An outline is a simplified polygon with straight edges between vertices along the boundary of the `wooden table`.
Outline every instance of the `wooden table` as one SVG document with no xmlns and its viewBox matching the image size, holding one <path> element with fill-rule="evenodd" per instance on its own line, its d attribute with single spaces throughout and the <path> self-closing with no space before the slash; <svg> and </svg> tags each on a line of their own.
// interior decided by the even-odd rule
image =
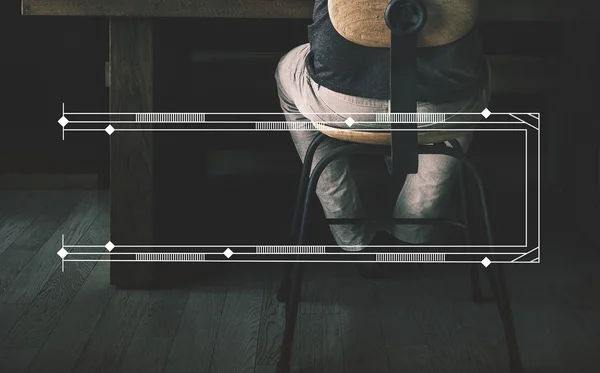
<svg viewBox="0 0 600 373">
<path fill-rule="evenodd" d="M 64 16 L 110 16 L 110 112 L 153 112 L 153 66 L 154 62 L 153 45 L 153 17 L 244 18 L 310 18 L 312 14 L 313 0 L 102 0 L 22 0 L 23 15 Z M 155 149 L 152 132 L 116 132 L 111 137 L 111 242 L 122 245 L 152 245 L 155 235 L 153 197 L 153 171 L 154 159 L 159 156 L 160 149 Z M 596 0 L 483 0 L 481 14 L 482 21 L 560 21 L 568 23 L 575 19 L 593 20 L 596 16 L 593 5 Z M 134 263 L 135 268 L 129 263 L 111 263 L 111 283 L 120 287 L 144 287 L 153 286 L 153 265 Z M 128 124 L 133 128 L 138 124 Z"/>
</svg>

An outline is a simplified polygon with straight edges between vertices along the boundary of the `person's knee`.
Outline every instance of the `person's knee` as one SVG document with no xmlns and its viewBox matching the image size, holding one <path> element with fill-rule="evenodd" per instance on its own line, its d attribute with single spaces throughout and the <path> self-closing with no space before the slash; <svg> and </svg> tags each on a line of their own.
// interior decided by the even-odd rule
<svg viewBox="0 0 600 373">
<path fill-rule="evenodd" d="M 288 52 L 280 59 L 276 67 L 274 76 L 277 88 L 280 96 L 282 92 L 286 92 L 283 86 L 285 82 L 289 80 L 290 77 L 286 78 L 286 73 L 288 77 L 290 73 L 290 62 L 289 64 L 290 56 L 290 52 Z"/>
<path fill-rule="evenodd" d="M 278 83 L 284 80 L 286 75 L 292 74 L 294 68 L 298 66 L 298 63 L 303 63 L 308 49 L 308 44 L 303 44 L 296 47 L 285 54 L 279 61 L 276 67 L 275 72 L 275 78 Z"/>
<path fill-rule="evenodd" d="M 289 72 L 290 68 L 290 60 L 291 54 L 293 50 L 288 52 L 280 58 L 275 70 L 275 80 L 276 80 L 278 84 L 282 81 L 281 76 L 283 72 Z"/>
</svg>

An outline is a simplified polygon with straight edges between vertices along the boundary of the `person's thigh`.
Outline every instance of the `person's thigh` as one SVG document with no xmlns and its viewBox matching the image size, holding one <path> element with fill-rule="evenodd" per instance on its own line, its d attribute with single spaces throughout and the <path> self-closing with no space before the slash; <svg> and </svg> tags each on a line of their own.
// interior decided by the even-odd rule
<svg viewBox="0 0 600 373">
<path fill-rule="evenodd" d="M 350 128 L 345 122 L 351 115 L 353 120 L 357 122 L 352 128 L 362 128 L 361 121 L 374 122 L 376 113 L 386 113 L 389 105 L 389 100 L 382 100 L 343 95 L 321 86 L 312 80 L 305 66 L 305 60 L 310 50 L 310 46 L 306 43 L 293 49 L 284 56 L 278 64 L 275 76 L 283 112 L 290 112 L 295 111 L 302 114 L 308 121 L 324 123 L 337 127 Z"/>
<path fill-rule="evenodd" d="M 284 113 L 291 136 L 300 158 L 304 161 L 305 155 L 310 144 L 319 133 L 312 124 L 313 121 L 324 121 L 323 114 L 328 115 L 333 114 L 321 101 L 318 94 L 319 89 L 309 77 L 305 67 L 305 59 L 308 52 L 308 45 L 301 45 L 288 53 L 280 60 L 275 74 L 281 106 Z M 364 218 L 364 212 L 350 168 L 347 158 L 339 158 L 329 164 L 319 178 L 316 193 L 319 198 L 326 216 L 330 218 Z M 368 224 L 362 223 L 350 225 L 333 225 L 329 227 L 337 243 L 345 249 L 352 251 L 359 250 L 371 241 L 374 233 Z M 312 165 L 312 169 L 323 158 L 337 148 L 345 144 L 341 141 L 329 138 L 316 149 Z"/>
<path fill-rule="evenodd" d="M 446 217 L 452 213 L 447 209 L 451 206 L 450 200 L 456 184 L 460 163 L 455 158 L 442 155 L 419 155 L 419 173 L 408 175 L 397 201 L 394 212 L 394 216 L 400 218 L 412 218 L 416 217 L 427 218 Z M 444 125 L 452 128 L 454 121 L 468 122 L 464 124 L 456 124 L 456 128 L 465 127 L 470 123 L 481 121 L 481 112 L 486 109 L 490 99 L 490 81 L 487 86 L 480 92 L 460 104 L 432 105 L 428 108 L 429 112 L 454 113 L 458 115 L 448 115 L 448 119 Z M 392 227 L 390 232 L 397 238 L 403 241 L 416 244 L 436 240 L 439 230 L 429 225 L 406 225 Z M 458 139 L 462 151 L 467 152 L 473 137 L 472 133 Z M 461 113 L 474 113 L 472 114 L 459 114 Z"/>
<path fill-rule="evenodd" d="M 282 108 L 289 123 L 291 134 L 299 154 L 302 159 L 310 142 L 318 133 L 310 122 L 319 122 L 342 128 L 349 128 L 345 121 L 350 117 L 355 121 L 351 129 L 390 128 L 389 122 L 381 121 L 382 116 L 377 114 L 387 114 L 389 109 L 389 100 L 384 100 L 358 97 L 339 93 L 319 85 L 311 79 L 305 67 L 305 60 L 310 50 L 309 45 L 305 44 L 295 48 L 286 54 L 279 62 L 275 76 Z M 458 165 L 454 160 L 444 156 L 429 156 L 421 155 L 419 159 L 419 174 L 409 176 L 396 205 L 396 214 L 402 216 L 414 216 L 435 215 L 439 210 L 444 198 L 451 189 Z M 451 123 L 456 121 L 467 122 L 480 120 L 479 116 L 458 116 L 451 113 L 478 113 L 486 107 L 489 100 L 489 86 L 485 91 L 466 99 L 439 105 L 425 102 L 417 102 L 417 113 L 446 114 L 444 120 L 439 122 L 428 122 L 424 120 L 418 124 L 418 128 L 434 128 L 465 127 Z M 407 241 L 424 242 L 427 230 L 415 227 L 420 233 L 410 234 L 410 226 L 408 230 L 394 229 L 397 237 Z M 335 174 L 348 174 L 340 170 L 348 168 L 345 160 L 341 160 L 334 165 L 340 168 L 332 173 L 331 181 L 346 182 L 354 189 L 354 181 L 347 177 L 337 178 Z M 470 135 L 459 140 L 464 151 L 468 149 L 471 139 Z M 344 143 L 331 140 L 323 149 L 329 151 Z M 317 152 L 313 166 L 323 156 L 323 152 Z"/>
</svg>

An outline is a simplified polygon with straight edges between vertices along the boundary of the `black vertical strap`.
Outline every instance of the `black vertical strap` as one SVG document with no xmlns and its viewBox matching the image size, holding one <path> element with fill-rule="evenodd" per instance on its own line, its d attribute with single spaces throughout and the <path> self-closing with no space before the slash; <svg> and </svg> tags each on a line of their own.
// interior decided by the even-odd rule
<svg viewBox="0 0 600 373">
<path fill-rule="evenodd" d="M 417 40 L 416 35 L 410 35 L 404 36 L 392 34 L 391 40 L 390 59 L 390 113 L 415 113 L 417 109 L 416 98 L 416 76 Z M 391 148 L 392 164 L 392 175 L 397 178 L 407 174 L 416 174 L 418 170 L 418 152 L 417 123 L 408 121 L 404 122 L 397 122 L 392 114 L 391 114 L 392 142 Z"/>
<path fill-rule="evenodd" d="M 424 26 L 427 16 L 427 11 L 421 0 L 391 0 L 386 8 L 384 16 L 386 24 L 391 31 L 390 52 L 390 113 L 404 113 L 407 120 L 403 122 L 395 122 L 400 119 L 391 114 L 392 142 L 391 150 L 392 160 L 392 176 L 399 177 L 408 174 L 414 174 L 418 172 L 418 140 L 416 114 L 417 107 L 416 98 L 417 50 L 417 34 Z"/>
</svg>

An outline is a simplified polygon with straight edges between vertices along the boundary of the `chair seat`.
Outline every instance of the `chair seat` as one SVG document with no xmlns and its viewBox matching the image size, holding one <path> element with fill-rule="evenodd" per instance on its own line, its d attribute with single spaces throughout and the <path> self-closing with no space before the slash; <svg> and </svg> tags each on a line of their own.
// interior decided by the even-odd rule
<svg viewBox="0 0 600 373">
<path fill-rule="evenodd" d="M 339 140 L 356 143 L 375 145 L 382 145 L 391 146 L 391 131 L 374 131 L 343 129 L 334 127 L 321 123 L 313 122 L 315 129 L 328 136 Z M 456 131 L 449 130 L 445 131 L 430 131 L 418 132 L 418 141 L 419 145 L 439 143 L 452 140 L 469 135 L 471 131 Z"/>
<path fill-rule="evenodd" d="M 384 11 L 391 0 L 328 0 L 328 7 L 330 18 L 335 29 L 344 38 L 359 45 L 369 47 L 390 48 L 390 31 L 385 22 Z M 427 9 L 427 20 L 423 28 L 418 35 L 418 47 L 430 47 L 444 45 L 454 42 L 468 33 L 476 23 L 479 9 L 479 0 L 421 0 Z"/>
</svg>

